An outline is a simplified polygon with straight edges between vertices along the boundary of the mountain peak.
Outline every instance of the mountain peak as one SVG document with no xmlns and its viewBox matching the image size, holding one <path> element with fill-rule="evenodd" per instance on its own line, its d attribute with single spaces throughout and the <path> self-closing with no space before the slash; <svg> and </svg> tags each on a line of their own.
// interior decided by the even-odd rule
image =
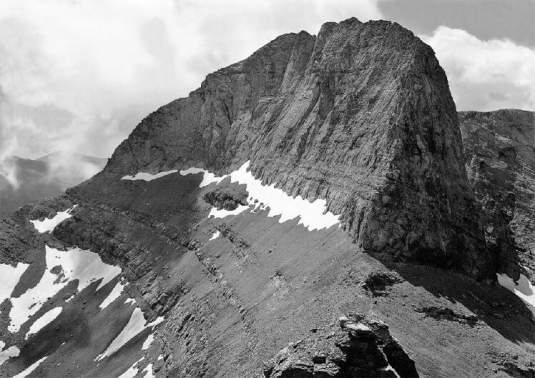
<svg viewBox="0 0 535 378">
<path fill-rule="evenodd" d="M 482 234 L 478 227 L 473 195 L 467 181 L 456 112 L 445 75 L 431 49 L 409 31 L 394 23 L 385 21 L 360 22 L 355 18 L 337 23 L 325 23 L 316 38 L 307 34 L 286 34 L 269 43 L 244 60 L 207 76 L 201 87 L 186 98 L 175 101 L 159 109 L 144 120 L 115 152 L 105 172 L 112 175 L 122 175 L 143 170 L 153 171 L 191 166 L 199 166 L 223 174 L 250 160 L 252 172 L 266 183 L 276 185 L 292 195 L 300 195 L 311 200 L 326 199 L 329 210 L 341 215 L 344 225 L 362 249 L 386 256 L 395 254 L 398 258 L 423 261 L 457 268 L 480 278 L 492 273 L 491 257 L 486 254 Z"/>
<path fill-rule="evenodd" d="M 23 207 L 0 225 L 0 270 L 6 275 L 2 329 L 1 376 L 32 371 L 42 377 L 151 375 L 159 377 L 346 376 L 487 376 L 492 370 L 498 374 L 532 375 L 532 345 L 535 341 L 535 323 L 525 302 L 535 304 L 531 280 L 533 237 L 533 198 L 527 189 L 533 182 L 533 147 L 528 143 L 533 124 L 517 123 L 515 113 L 460 115 L 467 150 L 464 154 L 457 112 L 444 73 L 431 48 L 398 24 L 382 21 L 326 23 L 317 37 L 304 32 L 281 35 L 241 61 L 209 74 L 198 89 L 148 115 L 118 147 L 102 172 L 58 197 Z"/>
</svg>

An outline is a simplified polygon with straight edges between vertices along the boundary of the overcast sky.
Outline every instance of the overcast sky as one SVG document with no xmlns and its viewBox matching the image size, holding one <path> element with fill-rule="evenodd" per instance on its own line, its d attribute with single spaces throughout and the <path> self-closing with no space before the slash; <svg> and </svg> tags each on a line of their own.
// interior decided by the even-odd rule
<svg viewBox="0 0 535 378">
<path fill-rule="evenodd" d="M 71 150 L 98 156 L 109 156 L 118 143 L 127 136 L 141 118 L 156 108 L 195 89 L 207 73 L 246 57 L 279 34 L 305 29 L 315 35 L 323 21 L 338 21 L 354 16 L 362 21 L 383 18 L 397 21 L 414 31 L 434 48 L 441 63 L 447 71 L 453 95 L 459 109 L 489 110 L 508 107 L 535 109 L 535 28 L 532 19 L 535 14 L 535 0 L 227 0 L 1 0 L 0 5 L 0 159 L 11 154 L 33 158 L 58 150 Z"/>
</svg>

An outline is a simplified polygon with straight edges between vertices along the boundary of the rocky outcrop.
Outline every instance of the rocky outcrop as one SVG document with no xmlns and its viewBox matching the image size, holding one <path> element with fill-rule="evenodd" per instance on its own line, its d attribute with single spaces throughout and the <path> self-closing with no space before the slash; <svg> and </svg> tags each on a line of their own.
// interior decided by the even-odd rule
<svg viewBox="0 0 535 378">
<path fill-rule="evenodd" d="M 502 370 L 505 372 L 511 377 L 518 378 L 535 378 L 535 368 L 530 368 L 524 369 L 520 368 L 514 364 L 509 362 L 504 362 Z"/>
<path fill-rule="evenodd" d="M 430 306 L 415 310 L 421 312 L 428 316 L 438 320 L 444 320 L 462 322 L 466 323 L 472 326 L 478 323 L 478 317 L 474 315 L 470 315 L 460 314 L 447 307 Z"/>
<path fill-rule="evenodd" d="M 266 183 L 273 183 L 293 195 L 301 195 L 310 200 L 322 198 L 327 200 L 329 210 L 340 215 L 344 225 L 360 248 L 388 259 L 422 262 L 459 270 L 479 278 L 493 275 L 492 257 L 486 251 L 473 196 L 465 174 L 463 154 L 455 107 L 450 94 L 446 77 L 431 48 L 398 24 L 384 21 L 362 23 L 354 18 L 338 23 L 324 24 L 317 37 L 304 33 L 283 35 L 260 49 L 247 59 L 208 75 L 200 87 L 186 98 L 177 100 L 149 115 L 117 149 L 105 170 L 94 182 L 96 186 L 110 178 L 138 172 L 198 166 L 220 173 L 228 172 L 250 159 L 252 172 Z"/>
<path fill-rule="evenodd" d="M 290 344 L 279 352 L 272 360 L 267 363 L 264 372 L 265 377 L 270 378 L 286 377 L 290 378 L 335 377 L 406 378 L 414 378 L 419 376 L 414 363 L 395 339 L 390 334 L 387 325 L 381 322 L 370 320 L 359 314 L 351 314 L 350 316 L 340 318 L 340 329 L 319 330 L 310 338 Z"/>
<path fill-rule="evenodd" d="M 236 209 L 240 205 L 247 205 L 247 191 L 242 187 L 233 186 L 228 184 L 217 188 L 204 194 L 203 199 L 208 203 L 218 209 L 232 210 Z"/>
<path fill-rule="evenodd" d="M 386 295 L 388 288 L 402 281 L 397 275 L 391 272 L 371 272 L 367 277 L 362 286 L 374 296 Z"/>
<path fill-rule="evenodd" d="M 465 151 L 468 176 L 482 210 L 481 221 L 484 228 L 487 244 L 498 258 L 498 269 L 517 280 L 520 273 L 528 274 L 524 267 L 535 273 L 535 113 L 518 110 L 500 110 L 493 112 L 460 112 L 459 117 Z"/>
</svg>

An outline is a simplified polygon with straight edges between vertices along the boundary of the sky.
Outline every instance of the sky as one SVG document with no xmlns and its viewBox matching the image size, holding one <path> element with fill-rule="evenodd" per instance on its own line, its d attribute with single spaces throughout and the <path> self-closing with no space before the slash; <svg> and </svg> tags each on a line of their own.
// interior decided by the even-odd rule
<svg viewBox="0 0 535 378">
<path fill-rule="evenodd" d="M 36 158 L 54 151 L 78 152 L 106 158 L 145 115 L 171 100 L 185 96 L 199 86 L 206 74 L 244 58 L 280 34 L 305 30 L 315 35 L 325 21 L 338 21 L 354 16 L 363 21 L 371 19 L 390 19 L 408 27 L 433 47 L 440 62 L 447 72 L 453 96 L 459 110 L 492 110 L 502 108 L 516 108 L 535 110 L 535 27 L 531 20 L 535 12 L 535 0 L 131 0 L 1 0 L 0 5 L 0 174 L 7 175 L 9 168 L 3 163 L 8 155 Z"/>
</svg>

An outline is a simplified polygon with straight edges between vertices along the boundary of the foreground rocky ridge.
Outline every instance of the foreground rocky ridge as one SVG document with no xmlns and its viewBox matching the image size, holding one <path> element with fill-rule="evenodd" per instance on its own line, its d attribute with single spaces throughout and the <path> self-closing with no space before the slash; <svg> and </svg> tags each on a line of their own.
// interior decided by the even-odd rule
<svg viewBox="0 0 535 378">
<path fill-rule="evenodd" d="M 394 345 L 412 373 L 410 360 L 421 377 L 519 376 L 533 374 L 535 331 L 532 309 L 507 290 L 474 279 L 494 275 L 497 258 L 485 248 L 478 210 L 466 175 L 455 110 L 444 75 L 429 47 L 395 23 L 350 21 L 325 25 L 317 38 L 304 33 L 281 36 L 244 61 L 212 74 L 189 98 L 173 102 L 147 117 L 118 149 L 103 172 L 57 199 L 24 208 L 0 225 L 0 263 L 30 263 L 13 292 L 1 305 L 0 334 L 7 347 L 20 346 L 20 354 L 0 365 L 0 375 L 11 376 L 40 361 L 32 377 L 84 376 L 95 377 L 143 376 L 147 370 L 159 377 L 236 376 L 250 377 L 284 373 L 281 351 L 292 342 L 286 361 L 305 358 L 304 368 L 342 374 L 364 367 L 380 376 L 393 375 L 385 361 L 403 377 L 388 355 L 386 345 Z M 47 300 L 17 334 L 6 331 L 11 301 L 36 283 L 48 268 L 43 263 L 45 246 L 68 250 L 74 246 L 97 252 L 104 263 L 121 267 L 121 275 L 99 289 L 98 281 L 79 292 L 72 283 Z M 222 174 L 240 167 L 248 159 L 256 176 L 311 199 L 326 198 L 330 210 L 341 215 L 345 230 L 336 226 L 311 230 L 296 219 L 284 220 L 262 205 L 249 202 L 247 187 L 227 179 L 210 181 L 200 169 L 188 174 L 179 171 L 195 165 Z M 166 319 L 150 330 L 145 328 L 107 358 L 98 359 L 126 327 L 135 312 L 133 301 L 148 322 Z M 69 208 L 72 215 L 48 233 L 38 233 L 30 220 L 48 218 Z M 25 332 L 44 311 L 62 306 L 63 314 L 26 340 Z M 122 281 L 125 287 L 106 309 L 100 307 Z M 139 171 L 164 174 L 154 178 L 131 180 Z M 227 216 L 208 216 L 216 209 L 231 211 L 247 208 Z M 349 316 L 339 328 L 338 318 L 357 312 L 365 316 Z M 314 351 L 324 352 L 324 362 Z"/>
<path fill-rule="evenodd" d="M 264 374 L 267 378 L 287 377 L 337 377 L 418 378 L 418 374 L 414 363 L 395 339 L 390 335 L 387 325 L 381 322 L 370 320 L 359 314 L 350 314 L 349 318 L 344 316 L 339 319 L 341 330 L 334 327 L 318 330 L 314 330 L 314 334 L 309 338 L 292 343 L 283 349 L 270 361 L 265 365 Z"/>
</svg>

